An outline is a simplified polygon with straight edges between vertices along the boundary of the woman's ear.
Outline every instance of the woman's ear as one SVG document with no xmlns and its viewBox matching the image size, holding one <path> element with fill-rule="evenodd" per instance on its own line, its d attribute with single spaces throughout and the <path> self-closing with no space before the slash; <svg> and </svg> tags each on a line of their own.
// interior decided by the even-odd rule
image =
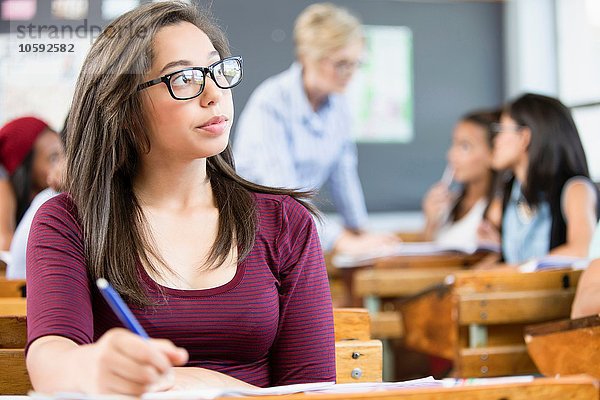
<svg viewBox="0 0 600 400">
<path fill-rule="evenodd" d="M 520 132 L 522 147 L 525 151 L 528 150 L 529 147 L 531 143 L 532 135 L 531 129 L 526 126 L 522 128 Z"/>
</svg>

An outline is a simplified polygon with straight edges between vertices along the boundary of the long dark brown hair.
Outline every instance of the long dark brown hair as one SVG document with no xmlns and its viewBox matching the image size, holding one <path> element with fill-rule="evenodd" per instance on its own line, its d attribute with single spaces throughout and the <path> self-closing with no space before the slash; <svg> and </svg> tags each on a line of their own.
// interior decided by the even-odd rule
<svg viewBox="0 0 600 400">
<path fill-rule="evenodd" d="M 506 105 L 503 112 L 510 116 L 520 126 L 528 127 L 531 132 L 531 139 L 528 150 L 529 159 L 526 180 L 521 190 L 525 199 L 530 207 L 535 208 L 543 201 L 549 202 L 552 217 L 550 248 L 552 249 L 566 242 L 566 226 L 561 207 L 561 195 L 564 185 L 570 178 L 578 176 L 590 178 L 586 157 L 578 131 L 569 109 L 559 99 L 538 94 L 526 93 Z M 509 176 L 504 188 L 503 210 L 505 209 L 510 197 L 514 176 Z"/>
<path fill-rule="evenodd" d="M 35 157 L 35 150 L 32 149 L 10 177 L 10 179 L 16 198 L 17 209 L 16 212 L 16 224 L 18 224 L 29 207 L 34 196 L 34 189 L 32 173 L 33 167 L 33 161 Z"/>
<path fill-rule="evenodd" d="M 151 304 L 148 296 L 140 283 L 139 274 L 140 261 L 159 276 L 161 271 L 170 270 L 158 253 L 139 203 L 133 190 L 133 181 L 141 154 L 149 151 L 150 143 L 147 135 L 143 109 L 137 87 L 151 67 L 153 56 L 152 41 L 157 32 L 163 27 L 185 22 L 192 23 L 206 34 L 222 58 L 229 55 L 228 41 L 209 15 L 195 6 L 176 1 L 144 4 L 118 18 L 105 29 L 91 48 L 83 66 L 77 83 L 67 127 L 66 149 L 67 157 L 66 188 L 75 205 L 85 241 L 85 253 L 91 279 L 105 277 L 113 284 L 116 290 L 133 302 L 140 304 Z M 290 195 L 314 213 L 313 207 L 307 201 L 309 193 L 263 187 L 244 180 L 236 174 L 230 145 L 220 154 L 207 158 L 207 172 L 219 214 L 218 233 L 203 268 L 217 268 L 226 260 L 233 246 L 237 246 L 239 261 L 246 257 L 254 245 L 258 219 L 253 192 Z"/>
</svg>

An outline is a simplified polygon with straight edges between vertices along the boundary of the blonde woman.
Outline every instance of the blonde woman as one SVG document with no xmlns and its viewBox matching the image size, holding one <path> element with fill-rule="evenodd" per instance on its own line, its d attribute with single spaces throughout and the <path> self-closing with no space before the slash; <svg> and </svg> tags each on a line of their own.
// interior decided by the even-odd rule
<svg viewBox="0 0 600 400">
<path fill-rule="evenodd" d="M 237 171 L 248 180 L 269 186 L 311 190 L 318 190 L 327 185 L 337 210 L 342 216 L 345 230 L 332 230 L 331 224 L 325 227 L 322 242 L 325 248 L 348 252 L 372 251 L 373 247 L 395 242 L 390 236 L 367 234 L 365 230 L 367 215 L 363 192 L 357 171 L 357 149 L 351 138 L 351 116 L 343 93 L 360 63 L 364 45 L 363 32 L 359 20 L 347 10 L 329 3 L 317 3 L 306 8 L 297 18 L 294 29 L 297 62 L 285 71 L 265 81 L 254 91 L 239 120 L 234 141 Z"/>
<path fill-rule="evenodd" d="M 33 221 L 27 255 L 28 321 L 27 367 L 35 390 L 43 392 L 81 392 L 138 395 L 148 390 L 193 389 L 205 384 L 230 387 L 251 385 L 262 386 L 336 380 L 332 309 L 324 263 L 315 226 L 301 193 L 258 186 L 236 176 L 228 142 L 234 115 L 231 89 L 242 81 L 242 58 L 230 57 L 226 38 L 204 12 L 182 2 L 146 3 L 116 19 L 94 42 L 80 72 L 67 126 L 66 145 L 66 191 L 43 204 Z M 124 329 L 93 284 L 100 277 L 106 278 L 126 300 L 138 320 L 152 339 L 146 340 Z"/>
</svg>

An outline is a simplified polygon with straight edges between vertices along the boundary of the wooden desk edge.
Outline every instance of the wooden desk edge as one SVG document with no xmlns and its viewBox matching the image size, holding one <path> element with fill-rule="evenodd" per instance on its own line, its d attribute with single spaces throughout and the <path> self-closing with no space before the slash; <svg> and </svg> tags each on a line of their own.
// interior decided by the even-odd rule
<svg viewBox="0 0 600 400">
<path fill-rule="evenodd" d="M 584 375 L 557 378 L 538 378 L 531 382 L 488 385 L 478 385 L 454 387 L 430 387 L 402 389 L 384 391 L 357 393 L 331 393 L 327 394 L 309 393 L 301 393 L 288 395 L 270 396 L 256 396 L 246 397 L 247 399 L 274 400 L 304 400 L 308 399 L 315 400 L 334 400 L 351 399 L 355 400 L 378 399 L 388 400 L 399 399 L 410 399 L 419 400 L 444 398 L 445 399 L 459 399 L 463 397 L 467 399 L 484 399 L 504 397 L 511 400 L 528 400 L 534 398 L 561 398 L 548 396 L 564 395 L 566 390 L 572 387 L 570 400 L 600 399 L 599 385 L 597 379 Z M 536 394 L 545 396 L 543 397 L 535 397 Z M 230 398 L 217 398 L 221 400 L 226 400 Z"/>
</svg>

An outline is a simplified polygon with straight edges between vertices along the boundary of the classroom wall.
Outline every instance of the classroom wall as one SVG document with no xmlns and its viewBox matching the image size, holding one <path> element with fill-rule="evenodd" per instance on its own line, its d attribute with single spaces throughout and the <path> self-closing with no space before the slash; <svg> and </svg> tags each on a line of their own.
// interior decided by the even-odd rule
<svg viewBox="0 0 600 400">
<path fill-rule="evenodd" d="M 414 51 L 414 120 L 415 140 L 409 144 L 359 144 L 359 171 L 369 211 L 415 210 L 420 208 L 421 198 L 431 184 L 441 177 L 445 164 L 445 153 L 450 143 L 452 128 L 458 117 L 473 108 L 497 106 L 503 101 L 503 43 L 502 22 L 504 5 L 500 3 L 399 1 L 381 0 L 337 0 L 333 3 L 348 7 L 360 16 L 365 24 L 407 26 L 412 30 Z M 295 17 L 312 1 L 298 0 L 219 0 L 211 2 L 214 14 L 219 18 L 230 39 L 233 53 L 243 55 L 245 64 L 245 82 L 234 91 L 237 113 L 241 111 L 254 87 L 268 77 L 287 68 L 293 60 L 292 28 Z"/>
<path fill-rule="evenodd" d="M 497 106 L 502 102 L 504 82 L 503 37 L 503 2 L 483 2 L 439 0 L 435 1 L 351 0 L 333 0 L 333 2 L 348 7 L 359 15 L 365 24 L 378 25 L 407 26 L 413 33 L 414 117 L 415 140 L 409 144 L 358 144 L 359 170 L 369 211 L 399 211 L 419 209 L 422 196 L 430 185 L 440 178 L 445 166 L 445 154 L 450 142 L 452 128 L 458 117 L 473 108 Z M 294 59 L 292 36 L 293 23 L 297 15 L 313 1 L 301 0 L 197 0 L 203 5 L 210 7 L 229 37 L 233 53 L 243 55 L 245 62 L 245 81 L 234 90 L 234 101 L 239 115 L 254 88 L 265 79 L 287 68 Z M 50 2 L 43 1 L 38 4 L 38 12 L 32 23 L 37 25 L 52 24 L 64 24 L 80 25 L 81 21 L 55 21 L 50 15 Z M 91 1 L 86 24 L 105 27 L 109 21 L 102 19 L 100 1 Z M 0 21 L 0 32 L 6 33 L 14 29 L 7 21 Z M 61 123 L 69 103 L 65 100 L 64 113 L 56 117 L 56 126 Z M 333 208 L 325 203 L 325 210 Z"/>
</svg>

